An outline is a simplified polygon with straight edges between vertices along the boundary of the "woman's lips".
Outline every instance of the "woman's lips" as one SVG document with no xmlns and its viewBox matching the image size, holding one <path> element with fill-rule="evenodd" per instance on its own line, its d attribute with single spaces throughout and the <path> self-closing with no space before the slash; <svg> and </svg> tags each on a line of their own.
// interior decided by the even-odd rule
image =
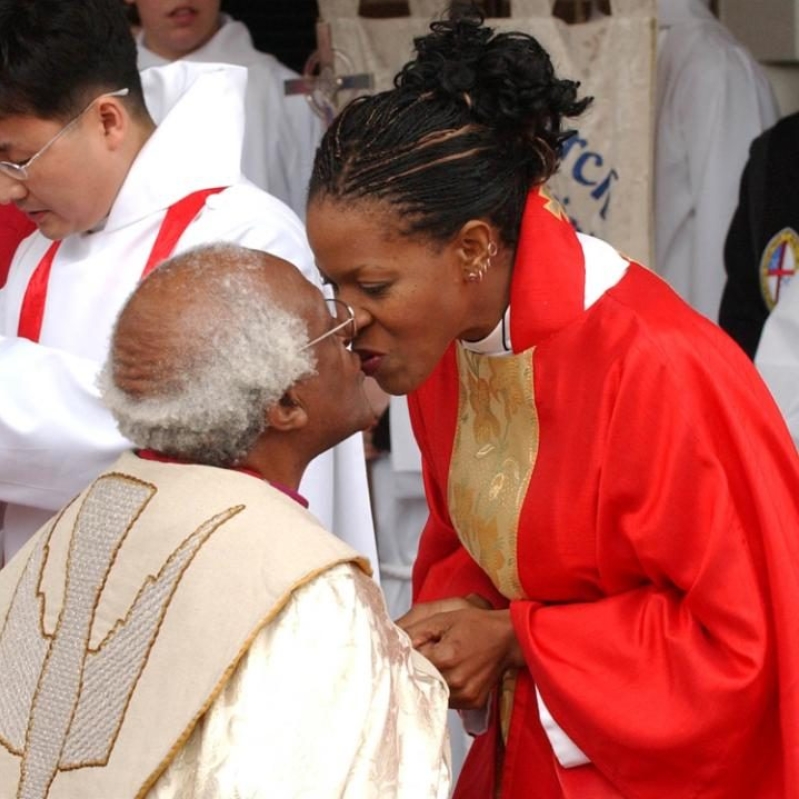
<svg viewBox="0 0 799 799">
<path fill-rule="evenodd" d="M 380 354 L 367 351 L 358 351 L 358 354 L 361 359 L 361 370 L 368 376 L 374 375 L 378 370 L 384 356 Z"/>
</svg>

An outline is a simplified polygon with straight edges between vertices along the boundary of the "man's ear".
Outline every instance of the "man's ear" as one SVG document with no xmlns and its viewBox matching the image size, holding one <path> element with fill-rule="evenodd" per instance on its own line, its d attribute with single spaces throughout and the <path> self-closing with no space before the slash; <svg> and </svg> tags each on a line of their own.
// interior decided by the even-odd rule
<svg viewBox="0 0 799 799">
<path fill-rule="evenodd" d="M 133 124 L 130 114 L 123 104 L 120 98 L 108 96 L 100 98 L 97 108 L 104 138 L 107 148 L 114 150 L 119 149 L 129 136 L 128 132 Z"/>
<path fill-rule="evenodd" d="M 306 410 L 295 391 L 292 387 L 278 401 L 266 410 L 268 427 L 285 432 L 302 429 L 308 424 L 309 418 Z"/>
</svg>

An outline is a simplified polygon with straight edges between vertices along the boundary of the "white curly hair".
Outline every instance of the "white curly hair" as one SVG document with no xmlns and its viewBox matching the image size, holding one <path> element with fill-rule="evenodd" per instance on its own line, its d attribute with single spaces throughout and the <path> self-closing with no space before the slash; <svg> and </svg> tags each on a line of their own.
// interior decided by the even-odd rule
<svg viewBox="0 0 799 799">
<path fill-rule="evenodd" d="M 136 446 L 194 462 L 223 467 L 233 466 L 246 456 L 267 426 L 265 410 L 276 402 L 299 380 L 315 373 L 315 360 L 311 350 L 302 350 L 309 338 L 305 320 L 277 305 L 257 273 L 269 268 L 262 253 L 231 244 L 216 244 L 199 247 L 166 261 L 145 280 L 159 280 L 178 270 L 188 271 L 196 291 L 189 291 L 181 305 L 173 310 L 181 314 L 180 326 L 190 340 L 169 348 L 167 358 L 144 365 L 146 388 L 144 394 L 125 391 L 117 382 L 119 371 L 117 340 L 120 322 L 131 301 L 123 308 L 115 326 L 110 354 L 98 379 L 102 399 L 114 417 L 121 432 Z M 233 269 L 214 268 L 221 262 L 234 265 Z"/>
</svg>

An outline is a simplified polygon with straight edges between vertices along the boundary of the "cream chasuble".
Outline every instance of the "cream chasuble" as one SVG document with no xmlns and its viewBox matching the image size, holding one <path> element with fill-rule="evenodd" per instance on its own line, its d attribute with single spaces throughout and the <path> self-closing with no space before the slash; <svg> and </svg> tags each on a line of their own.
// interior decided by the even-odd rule
<svg viewBox="0 0 799 799">
<path fill-rule="evenodd" d="M 407 786 L 381 795 L 445 797 L 449 782 L 445 745 L 446 687 L 434 668 L 411 649 L 406 636 L 389 623 L 378 590 L 361 570 L 368 568 L 353 550 L 323 529 L 309 512 L 283 493 L 250 475 L 211 467 L 145 461 L 127 452 L 47 526 L 0 573 L 0 783 L 7 796 L 22 799 L 113 799 L 127 797 L 276 796 L 264 755 L 282 740 L 250 740 L 233 726 L 210 741 L 214 719 L 246 712 L 227 689 L 260 682 L 261 700 L 287 712 L 278 719 L 288 741 L 296 732 L 321 734 L 292 715 L 275 671 L 258 673 L 259 662 L 282 655 L 285 668 L 309 668 L 300 639 L 272 637 L 268 652 L 261 644 L 287 622 L 297 633 L 315 627 L 316 615 L 306 610 L 298 624 L 297 599 L 306 588 L 319 597 L 337 595 L 341 601 L 320 609 L 320 618 L 342 631 L 340 647 L 354 658 L 359 650 L 384 658 L 389 676 L 381 685 L 390 695 L 380 736 L 417 766 L 415 780 L 401 776 L 401 760 L 370 751 L 372 768 L 360 764 L 362 784 Z M 374 612 L 381 648 L 358 619 L 356 596 Z M 325 685 L 325 661 L 314 659 L 318 683 Z M 356 746 L 341 778 L 357 767 L 359 751 Z M 319 783 L 314 795 L 345 795 Z M 242 749 L 250 756 L 250 770 L 241 775 Z M 219 780 L 205 779 L 213 771 L 228 788 L 221 794 Z M 240 768 L 225 773 L 228 756 Z M 286 784 L 280 796 L 298 795 Z M 372 686 L 359 684 L 366 696 Z"/>
</svg>

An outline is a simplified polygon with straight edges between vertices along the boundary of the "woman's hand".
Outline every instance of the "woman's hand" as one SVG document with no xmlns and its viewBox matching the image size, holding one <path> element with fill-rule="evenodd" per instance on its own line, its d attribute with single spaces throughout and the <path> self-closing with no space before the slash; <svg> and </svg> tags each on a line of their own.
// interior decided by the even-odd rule
<svg viewBox="0 0 799 799">
<path fill-rule="evenodd" d="M 440 613 L 473 607 L 476 601 L 483 601 L 469 598 L 453 597 L 446 599 L 416 604 L 405 614 L 396 620 L 396 624 L 408 632 L 409 628 L 430 617 Z M 418 646 L 417 642 L 411 636 L 414 646 Z M 480 605 L 485 608 L 491 605 Z"/>
<path fill-rule="evenodd" d="M 506 670 L 525 666 L 524 658 L 511 621 L 509 610 L 493 610 L 477 605 L 475 598 L 465 599 L 450 599 L 417 605 L 397 622 L 409 635 L 415 648 L 438 668 L 450 687 L 450 706 L 459 709 L 476 709 L 484 707 L 492 691 Z"/>
</svg>

